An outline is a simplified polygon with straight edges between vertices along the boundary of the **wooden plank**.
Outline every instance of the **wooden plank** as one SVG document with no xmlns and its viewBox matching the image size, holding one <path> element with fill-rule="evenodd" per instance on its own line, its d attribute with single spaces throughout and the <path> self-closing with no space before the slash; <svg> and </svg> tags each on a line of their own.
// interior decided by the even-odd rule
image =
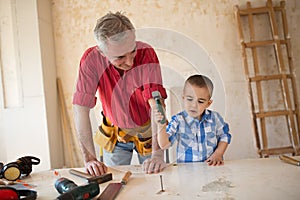
<svg viewBox="0 0 300 200">
<path fill-rule="evenodd" d="M 61 79 L 59 78 L 57 78 L 57 84 L 58 94 L 59 98 L 61 115 L 62 121 L 63 133 L 64 151 L 65 167 L 73 167 L 74 165 L 74 157 L 72 145 L 72 131 L 70 126 L 70 122 L 68 117 L 67 110 L 64 97 Z"/>
</svg>

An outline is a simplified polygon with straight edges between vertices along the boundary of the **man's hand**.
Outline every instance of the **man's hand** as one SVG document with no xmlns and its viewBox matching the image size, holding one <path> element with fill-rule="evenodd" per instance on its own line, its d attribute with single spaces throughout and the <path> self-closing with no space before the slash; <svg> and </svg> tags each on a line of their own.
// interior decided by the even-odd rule
<svg viewBox="0 0 300 200">
<path fill-rule="evenodd" d="M 164 158 L 156 157 L 152 157 L 154 158 L 149 158 L 144 161 L 143 164 L 143 171 L 148 174 L 157 173 L 161 172 L 166 166 L 166 164 L 164 160 L 162 159 Z"/>
<path fill-rule="evenodd" d="M 107 172 L 107 166 L 103 163 L 97 160 L 92 160 L 85 163 L 85 165 L 86 171 L 90 174 L 94 176 L 98 176 L 103 175 Z"/>
<path fill-rule="evenodd" d="M 166 164 L 164 160 L 164 151 L 160 148 L 158 143 L 157 138 L 158 129 L 156 120 L 154 114 L 155 116 L 154 112 L 159 115 L 158 111 L 155 107 L 155 100 L 152 98 L 148 100 L 148 101 L 151 108 L 151 119 L 152 139 L 152 157 L 148 159 L 146 159 L 143 163 L 143 171 L 148 174 L 157 173 L 161 172 L 166 166 Z"/>
</svg>

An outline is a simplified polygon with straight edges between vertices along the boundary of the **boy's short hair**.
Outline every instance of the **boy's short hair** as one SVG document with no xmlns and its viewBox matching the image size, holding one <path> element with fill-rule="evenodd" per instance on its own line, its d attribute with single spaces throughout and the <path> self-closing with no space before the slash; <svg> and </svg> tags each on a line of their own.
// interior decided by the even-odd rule
<svg viewBox="0 0 300 200">
<path fill-rule="evenodd" d="M 208 90 L 211 98 L 213 91 L 213 86 L 214 88 L 212 81 L 207 77 L 203 75 L 198 74 L 190 76 L 186 81 L 185 84 L 186 86 L 186 83 L 190 83 L 189 84 L 197 86 L 201 88 L 206 87 Z"/>
</svg>

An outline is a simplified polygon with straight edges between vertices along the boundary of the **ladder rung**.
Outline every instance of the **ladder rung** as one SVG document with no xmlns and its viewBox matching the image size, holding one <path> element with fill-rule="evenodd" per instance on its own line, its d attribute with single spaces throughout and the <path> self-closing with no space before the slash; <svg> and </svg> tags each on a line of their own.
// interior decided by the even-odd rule
<svg viewBox="0 0 300 200">
<path fill-rule="evenodd" d="M 257 7 L 255 8 L 249 8 L 243 9 L 239 9 L 239 13 L 242 17 L 244 15 L 255 14 L 263 14 L 268 13 L 269 9 L 270 8 L 264 7 Z"/>
<path fill-rule="evenodd" d="M 295 111 L 294 110 L 288 111 L 290 110 L 282 110 L 280 111 L 273 111 L 261 112 L 255 113 L 256 118 L 272 117 L 277 116 L 285 115 L 289 115 L 291 111 L 294 115 L 295 113 Z"/>
<path fill-rule="evenodd" d="M 253 8 L 249 8 L 243 9 L 239 9 L 239 13 L 241 16 L 245 16 L 251 14 L 266 14 L 268 13 L 270 9 L 267 7 L 257 7 Z M 275 11 L 282 11 L 283 8 L 280 6 L 277 6 L 273 7 Z"/>
<path fill-rule="evenodd" d="M 274 80 L 279 79 L 289 78 L 290 80 L 292 77 L 292 75 L 290 74 L 278 74 L 274 75 L 260 75 L 252 77 L 249 77 L 249 81 L 251 82 L 262 81 Z"/>
<path fill-rule="evenodd" d="M 276 44 L 276 40 L 267 40 L 263 41 L 259 41 L 245 42 L 244 44 L 246 48 L 261 47 L 261 46 L 272 45 Z M 287 44 L 287 40 L 280 40 L 280 44 L 285 45 Z"/>
<path fill-rule="evenodd" d="M 289 153 L 295 153 L 295 149 L 291 146 L 286 146 L 288 147 L 280 147 L 276 148 L 264 149 L 258 150 L 258 153 L 270 155 L 275 155 Z"/>
</svg>

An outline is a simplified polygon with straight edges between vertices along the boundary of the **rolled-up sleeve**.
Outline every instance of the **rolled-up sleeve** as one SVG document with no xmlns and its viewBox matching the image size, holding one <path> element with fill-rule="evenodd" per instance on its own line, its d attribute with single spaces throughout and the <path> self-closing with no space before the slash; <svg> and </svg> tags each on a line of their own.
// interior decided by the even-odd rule
<svg viewBox="0 0 300 200">
<path fill-rule="evenodd" d="M 144 56 L 147 57 L 144 59 L 148 61 L 148 63 L 143 65 L 143 75 L 143 79 L 145 82 L 144 86 L 143 93 L 142 92 L 145 101 L 148 101 L 151 97 L 152 99 L 152 92 L 155 91 L 159 91 L 161 95 L 161 97 L 165 99 L 167 98 L 167 94 L 165 89 L 163 86 L 163 84 L 161 72 L 161 68 L 159 62 L 159 61 L 155 52 L 152 48 L 149 48 L 147 52 Z"/>
<path fill-rule="evenodd" d="M 223 127 L 221 132 L 223 133 L 220 135 L 220 141 L 225 142 L 227 142 L 229 145 L 231 141 L 231 134 L 229 132 L 229 126 L 226 122 Z"/>
<path fill-rule="evenodd" d="M 171 120 L 168 124 L 167 129 L 166 127 L 166 131 L 169 136 L 169 141 L 171 142 L 171 146 L 172 145 L 177 141 L 179 140 L 178 136 L 179 132 L 178 134 L 179 128 L 179 122 L 176 115 L 174 116 L 172 116 Z"/>
<path fill-rule="evenodd" d="M 216 122 L 217 130 L 218 142 L 222 141 L 223 142 L 227 142 L 229 145 L 231 141 L 231 134 L 229 132 L 229 126 L 224 120 L 221 116 L 221 115 L 215 112 Z"/>
<path fill-rule="evenodd" d="M 88 94 L 76 91 L 73 96 L 73 104 L 84 106 L 91 108 L 92 108 L 96 105 L 97 97 L 96 99 L 95 95 Z"/>
<path fill-rule="evenodd" d="M 162 98 L 164 99 L 168 98 L 167 97 L 166 91 L 164 87 L 160 85 L 153 85 L 151 86 L 150 84 L 150 86 L 144 89 L 143 92 L 143 96 L 145 101 L 148 101 L 151 97 L 152 99 L 152 92 L 155 91 L 159 91 L 161 95 Z"/>
<path fill-rule="evenodd" d="M 96 104 L 97 99 L 95 95 L 98 87 L 99 77 L 97 72 L 94 66 L 98 63 L 94 60 L 93 53 L 93 49 L 88 49 L 81 58 L 79 70 L 78 77 L 72 103 L 75 104 L 88 107 L 93 108 Z"/>
</svg>

